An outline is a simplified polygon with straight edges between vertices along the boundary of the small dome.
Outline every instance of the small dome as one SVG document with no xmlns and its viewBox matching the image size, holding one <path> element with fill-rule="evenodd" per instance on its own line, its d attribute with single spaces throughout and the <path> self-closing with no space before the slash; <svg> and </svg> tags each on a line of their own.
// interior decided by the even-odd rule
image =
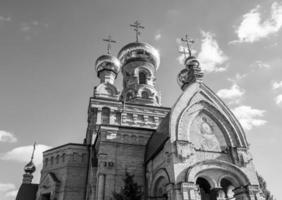
<svg viewBox="0 0 282 200">
<path fill-rule="evenodd" d="M 195 58 L 197 57 L 192 56 L 188 56 L 190 57 L 186 58 L 184 62 L 185 66 L 189 67 L 187 68 L 194 66 L 192 67 L 197 67 L 197 69 L 200 65 L 199 61 Z"/>
<path fill-rule="evenodd" d="M 108 70 L 112 71 L 116 74 L 118 74 L 120 70 L 120 66 L 121 66 L 120 62 L 116 57 L 109 55 L 103 55 L 99 57 L 98 57 L 95 63 L 96 70 L 99 75 L 100 70 L 101 71 L 104 70 Z"/>
<path fill-rule="evenodd" d="M 25 172 L 31 174 L 35 172 L 36 168 L 33 162 L 31 160 L 29 163 L 25 165 L 24 170 Z"/>
<path fill-rule="evenodd" d="M 135 43 L 130 43 L 125 46 L 119 51 L 118 56 L 119 60 L 120 60 L 122 65 L 126 63 L 129 60 L 136 58 L 144 59 L 150 62 L 158 69 L 158 68 L 160 64 L 160 57 L 158 51 L 148 43 L 144 43 L 134 42 Z"/>
</svg>

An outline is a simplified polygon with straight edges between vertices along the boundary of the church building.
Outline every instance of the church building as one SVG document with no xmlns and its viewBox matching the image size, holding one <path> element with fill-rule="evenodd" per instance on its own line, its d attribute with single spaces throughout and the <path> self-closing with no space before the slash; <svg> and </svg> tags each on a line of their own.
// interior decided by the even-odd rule
<svg viewBox="0 0 282 200">
<path fill-rule="evenodd" d="M 125 45 L 119 52 L 116 57 L 111 54 L 110 45 L 114 42 L 109 36 L 108 43 L 108 53 L 97 58 L 95 68 L 100 82 L 95 88 L 88 105 L 88 126 L 83 143 L 68 143 L 43 152 L 43 166 L 39 184 L 32 184 L 32 174 L 35 169 L 32 161 L 26 166 L 23 182 L 16 200 L 22 200 L 26 192 L 30 191 L 30 200 L 114 200 L 112 192 L 119 192 L 123 186 L 126 173 L 134 175 L 134 180 L 142 189 L 144 200 L 264 200 L 259 184 L 246 136 L 239 122 L 230 110 L 224 103 L 203 81 L 203 74 L 199 61 L 191 53 L 190 45 L 193 42 L 186 37 L 181 40 L 187 45 L 188 50 L 183 66 L 177 77 L 182 93 L 171 108 L 162 106 L 160 92 L 156 89 L 157 71 L 160 66 L 160 57 L 157 50 L 149 44 L 139 41 L 140 24 L 135 21 L 136 41 Z M 123 77 L 122 91 L 118 91 L 115 80 L 119 74 Z"/>
</svg>

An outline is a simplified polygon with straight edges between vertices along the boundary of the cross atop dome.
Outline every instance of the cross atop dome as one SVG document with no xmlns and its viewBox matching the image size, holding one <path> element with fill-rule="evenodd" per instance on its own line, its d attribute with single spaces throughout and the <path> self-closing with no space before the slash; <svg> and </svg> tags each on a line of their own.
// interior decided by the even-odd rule
<svg viewBox="0 0 282 200">
<path fill-rule="evenodd" d="M 136 20 L 134 23 L 135 24 L 131 24 L 129 25 L 135 29 L 133 29 L 136 33 L 136 42 L 139 42 L 139 37 L 141 33 L 139 29 L 144 29 L 145 27 L 140 25 L 142 24 L 140 22 Z"/>
<path fill-rule="evenodd" d="M 190 58 L 192 56 L 191 45 L 196 42 L 194 40 L 189 38 L 187 34 L 186 33 L 185 38 L 181 38 L 181 41 L 186 43 L 187 48 L 189 55 Z M 187 53 L 185 49 L 183 50 L 185 51 L 179 53 L 184 53 L 184 54 L 186 58 L 186 53 Z"/>
<path fill-rule="evenodd" d="M 114 39 L 113 41 L 110 34 L 107 39 L 103 39 L 103 41 L 107 42 L 107 54 L 111 54 L 111 45 L 112 43 L 116 43 L 116 42 Z"/>
</svg>

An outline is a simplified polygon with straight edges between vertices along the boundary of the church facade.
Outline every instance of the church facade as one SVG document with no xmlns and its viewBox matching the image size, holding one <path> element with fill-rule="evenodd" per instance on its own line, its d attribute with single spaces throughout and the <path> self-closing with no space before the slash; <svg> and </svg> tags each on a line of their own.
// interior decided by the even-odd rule
<svg viewBox="0 0 282 200">
<path fill-rule="evenodd" d="M 226 199 L 247 200 L 263 200 L 264 198 L 259 187 L 256 171 L 249 150 L 249 146 L 243 129 L 238 121 L 229 109 L 210 88 L 203 83 L 203 74 L 196 58 L 189 53 L 185 60 L 183 69 L 178 76 L 178 82 L 183 92 L 171 108 L 161 106 L 161 96 L 156 87 L 156 73 L 160 63 L 160 58 L 156 49 L 147 43 L 139 42 L 137 37 L 137 41 L 125 45 L 114 58 L 110 53 L 100 56 L 96 61 L 95 66 L 100 83 L 94 88 L 93 96 L 90 98 L 88 110 L 88 125 L 84 142 L 80 144 L 70 143 L 43 152 L 43 165 L 40 182 L 36 194 L 35 200 L 113 200 L 113 192 L 119 192 L 124 183 L 123 180 L 127 172 L 134 175 L 134 179 L 141 187 L 144 194 L 143 199 L 170 200 L 222 200 Z M 120 92 L 115 85 L 115 80 L 120 72 L 123 78 L 123 88 Z"/>
</svg>

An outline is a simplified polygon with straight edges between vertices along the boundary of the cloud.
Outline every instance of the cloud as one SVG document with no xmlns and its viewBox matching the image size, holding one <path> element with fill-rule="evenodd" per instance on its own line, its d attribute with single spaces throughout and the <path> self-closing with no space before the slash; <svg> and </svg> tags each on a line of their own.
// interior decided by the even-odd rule
<svg viewBox="0 0 282 200">
<path fill-rule="evenodd" d="M 254 128 L 255 127 L 261 126 L 267 123 L 267 121 L 261 118 L 264 116 L 265 111 L 263 110 L 253 108 L 250 106 L 242 105 L 232 109 L 232 111 L 237 118 L 238 119 L 245 130 L 250 130 Z"/>
<path fill-rule="evenodd" d="M 276 90 L 282 88 L 282 81 L 279 82 L 275 81 L 274 83 L 273 81 L 272 88 L 274 90 Z"/>
<path fill-rule="evenodd" d="M 251 67 L 255 67 L 261 69 L 269 69 L 271 66 L 268 64 L 264 62 L 257 60 L 259 61 L 257 61 L 252 64 L 251 63 Z"/>
<path fill-rule="evenodd" d="M 157 33 L 154 37 L 154 38 L 156 41 L 160 40 L 162 36 L 161 33 Z"/>
<path fill-rule="evenodd" d="M 279 94 L 279 95 L 275 97 L 275 101 L 277 105 L 282 105 L 282 94 Z"/>
<path fill-rule="evenodd" d="M 239 103 L 240 100 L 243 95 L 244 95 L 245 91 L 239 87 L 235 82 L 229 89 L 222 89 L 217 92 L 217 95 L 222 98 L 228 100 L 230 100 L 230 103 Z"/>
<path fill-rule="evenodd" d="M 17 195 L 18 191 L 19 190 L 13 190 L 8 192 L 5 194 L 5 198 L 6 197 L 9 199 L 15 199 Z"/>
<path fill-rule="evenodd" d="M 14 136 L 15 135 L 11 133 L 4 130 L 0 130 L 0 142 L 14 143 L 17 142 L 17 138 Z"/>
<path fill-rule="evenodd" d="M 0 192 L 8 192 L 6 191 L 14 190 L 16 188 L 14 184 L 10 183 L 1 183 L 0 181 Z"/>
<path fill-rule="evenodd" d="M 221 65 L 225 63 L 228 59 L 228 58 L 220 48 L 217 42 L 214 38 L 214 34 L 207 32 L 202 31 L 202 37 L 203 37 L 201 45 L 201 49 L 198 55 L 198 58 L 201 64 L 201 67 L 203 71 L 208 72 L 221 72 L 226 70 L 226 67 L 222 67 Z"/>
<path fill-rule="evenodd" d="M 271 13 L 269 17 L 263 21 L 262 22 L 261 15 L 261 8 L 259 5 L 254 8 L 244 15 L 241 23 L 236 30 L 238 40 L 230 42 L 233 43 L 238 43 L 245 42 L 252 43 L 260 40 L 261 39 L 265 38 L 277 32 L 281 29 L 282 25 L 282 4 L 276 3 L 278 2 L 273 2 L 271 6 Z"/>
<path fill-rule="evenodd" d="M 17 194 L 16 186 L 14 184 L 10 183 L 1 183 L 0 181 L 0 195 L 2 200 L 12 200 L 12 199 L 14 200 Z"/>
<path fill-rule="evenodd" d="M 30 160 L 33 148 L 33 145 L 28 145 L 30 146 L 23 146 L 17 147 L 7 152 L 0 155 L 0 159 L 2 160 L 13 161 L 19 162 L 26 163 Z M 51 148 L 52 147 L 41 144 L 37 144 L 36 147 L 34 158 L 34 160 L 33 160 L 35 165 L 38 165 L 42 163 L 42 156 L 43 158 L 42 152 L 43 152 Z"/>
<path fill-rule="evenodd" d="M 11 20 L 11 18 L 10 17 L 0 16 L 0 23 L 1 21 L 4 22 L 10 22 Z"/>
<path fill-rule="evenodd" d="M 20 31 L 25 34 L 25 38 L 26 40 L 30 40 L 33 36 L 37 35 L 43 30 L 48 27 L 48 24 L 45 24 L 35 20 L 34 21 L 24 22 L 20 24 Z"/>
</svg>

